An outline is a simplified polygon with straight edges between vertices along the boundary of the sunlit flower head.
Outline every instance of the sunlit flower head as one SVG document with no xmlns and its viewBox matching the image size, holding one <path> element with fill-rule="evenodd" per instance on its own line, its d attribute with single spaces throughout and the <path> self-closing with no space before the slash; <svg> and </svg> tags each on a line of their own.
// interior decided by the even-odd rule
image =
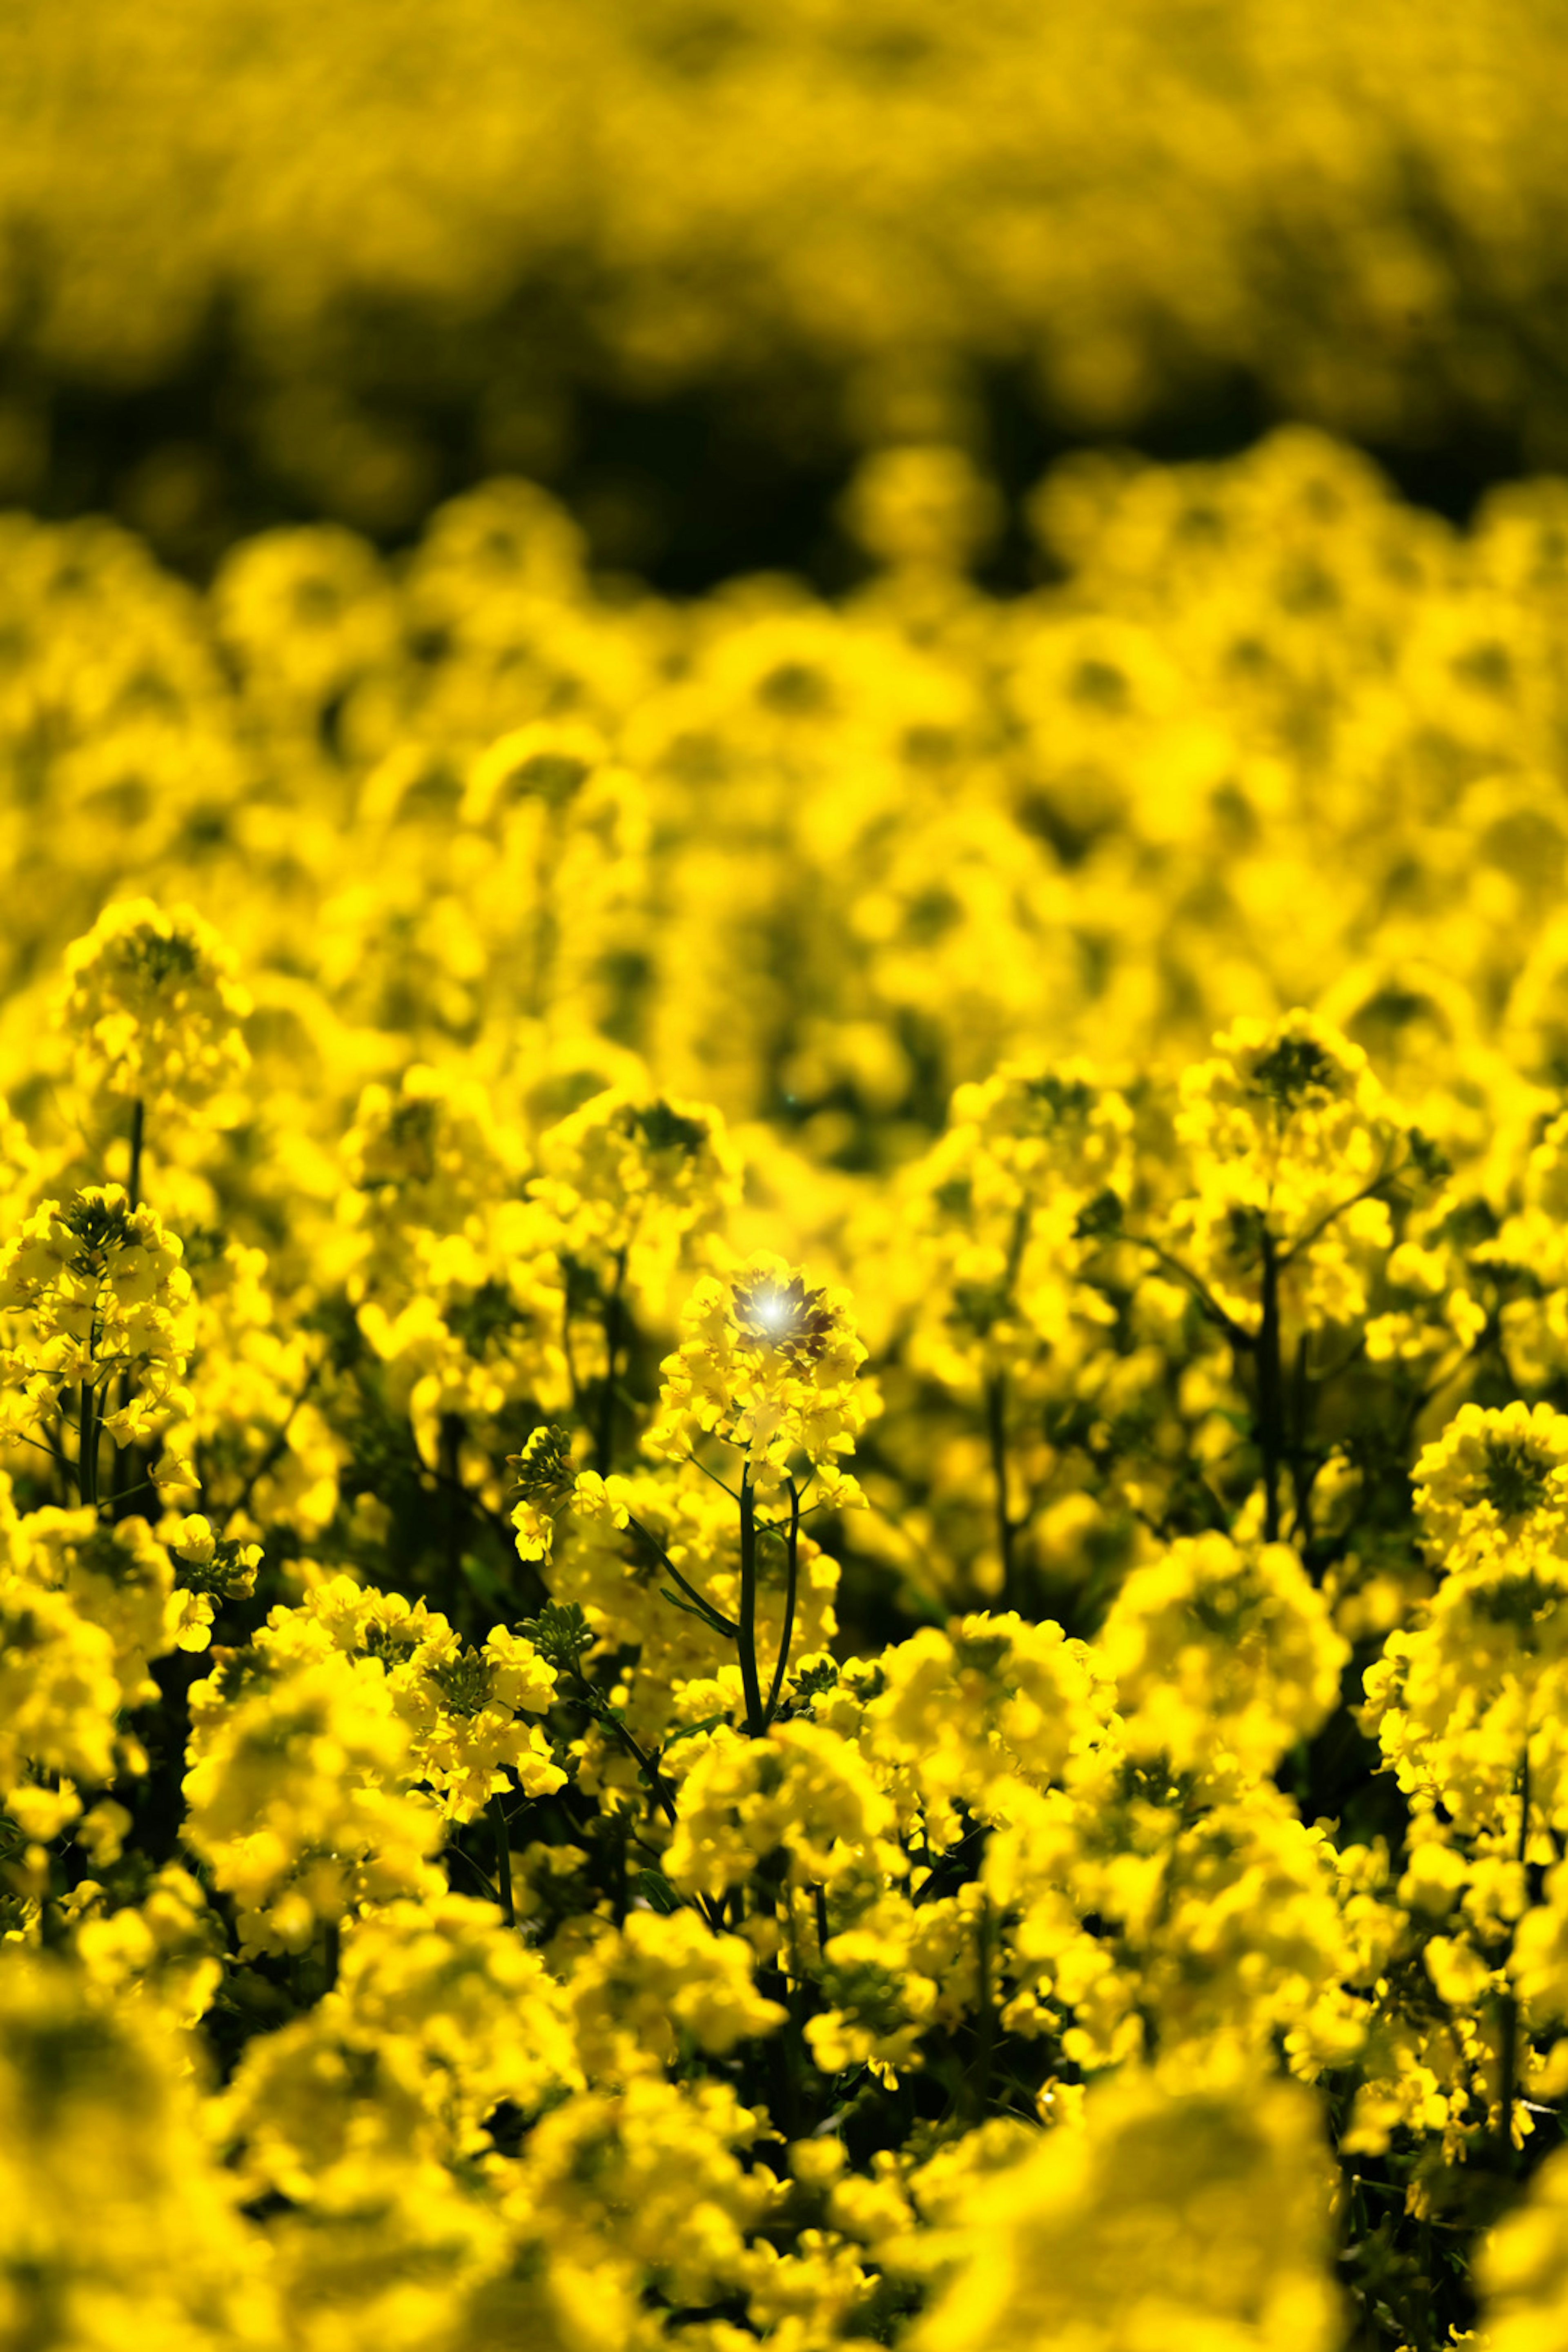
<svg viewBox="0 0 1568 2352">
<path fill-rule="evenodd" d="M 683 1457 L 700 1435 L 709 1433 L 744 1451 L 753 1485 L 775 1490 L 802 1455 L 817 1480 L 817 1496 L 853 1502 L 859 1492 L 837 1466 L 876 1400 L 857 1376 L 867 1353 L 854 1329 L 847 1293 L 808 1286 L 802 1272 L 766 1254 L 754 1256 L 728 1278 L 706 1277 L 694 1288 L 681 1317 L 681 1347 L 666 1360 L 658 1421 L 646 1442 L 651 1450 Z"/>
</svg>

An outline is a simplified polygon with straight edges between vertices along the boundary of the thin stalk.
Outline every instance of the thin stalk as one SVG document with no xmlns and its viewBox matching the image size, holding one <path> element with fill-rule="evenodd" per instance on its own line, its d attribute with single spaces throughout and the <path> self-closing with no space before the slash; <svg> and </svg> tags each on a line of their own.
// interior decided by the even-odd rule
<svg viewBox="0 0 1568 2352">
<path fill-rule="evenodd" d="M 658 1767 L 657 1755 L 650 1757 L 624 1723 L 615 1715 L 605 1712 L 592 1701 L 598 1696 L 578 1668 L 575 1678 L 591 1693 L 590 1711 L 616 1735 L 647 1777 L 652 1793 L 671 1825 L 676 1825 L 677 1814 L 668 1784 Z"/>
<path fill-rule="evenodd" d="M 145 1124 L 143 1099 L 139 1096 L 132 1102 L 129 1136 L 128 1206 L 132 1213 L 140 1204 Z M 130 1481 L 135 1451 L 132 1447 L 115 1445 L 111 1475 L 111 1500 L 117 1510 L 132 1489 Z M 131 1402 L 132 1383 L 129 1367 L 121 1373 L 118 1383 L 117 1407 L 123 1413 Z"/>
<path fill-rule="evenodd" d="M 1391 1170 L 1384 1164 L 1374 1178 L 1354 1194 L 1329 1210 L 1311 1226 L 1297 1236 L 1282 1255 L 1281 1263 L 1287 1265 L 1306 1253 L 1315 1242 L 1337 1220 L 1363 1201 L 1377 1196 L 1384 1186 L 1405 1173 L 1412 1163 L 1406 1160 L 1399 1169 Z"/>
<path fill-rule="evenodd" d="M 616 1879 L 611 1896 L 613 1923 L 617 1931 L 624 1929 L 627 1907 L 626 1862 L 630 1832 L 628 1814 L 620 1811 L 614 1818 L 615 1834 L 612 1841 L 615 1862 Z"/>
<path fill-rule="evenodd" d="M 784 1889 L 784 1896 L 789 1969 L 786 1998 L 792 2038 L 798 2046 L 802 2039 L 807 1996 L 807 1983 L 802 1960 L 799 1912 L 795 1888 Z"/>
<path fill-rule="evenodd" d="M 616 1426 L 616 1381 L 617 1358 L 622 1344 L 624 1322 L 624 1294 L 627 1253 L 625 1246 L 616 1253 L 615 1280 L 605 1306 L 605 1327 L 606 1365 L 599 1408 L 595 1443 L 597 1472 L 602 1476 L 608 1476 L 613 1469 Z"/>
<path fill-rule="evenodd" d="M 97 1430 L 94 1412 L 94 1391 L 89 1380 L 84 1379 L 80 1384 L 79 1408 L 79 1453 L 78 1474 L 79 1503 L 84 1506 L 96 1504 L 96 1470 Z"/>
<path fill-rule="evenodd" d="M 976 1918 L 976 1988 L 979 2021 L 979 2045 L 968 2084 L 970 2110 L 974 2122 L 984 2120 L 988 2102 L 996 2034 L 996 2018 L 992 1980 L 991 1956 L 991 1916 L 989 1903 L 983 1901 Z"/>
<path fill-rule="evenodd" d="M 777 2117 L 786 2141 L 801 2137 L 801 2111 L 795 2072 L 798 2056 L 797 2038 L 792 2034 L 772 2036 L 764 2046 L 773 2090 L 772 2111 Z M 788 2007 L 787 1990 L 776 1970 L 759 1971 L 758 1989 L 768 1986 L 768 1997 L 773 1997 L 773 1988 L 785 1991 Z"/>
<path fill-rule="evenodd" d="M 1015 1551 L 1016 1524 L 1009 1511 L 1005 1422 L 1006 1402 L 1006 1374 L 999 1372 L 988 1378 L 985 1392 L 986 1417 L 995 1500 L 995 1518 L 1002 1569 L 1001 1603 L 1005 1611 L 1016 1605 L 1016 1575 Z"/>
<path fill-rule="evenodd" d="M 497 1877 L 505 1924 L 510 1927 L 515 1926 L 515 1914 L 511 1872 L 510 1837 L 501 1794 L 496 1793 L 489 1798 L 489 1807 L 494 1828 Z"/>
<path fill-rule="evenodd" d="M 798 1548 L 800 1519 L 800 1495 L 792 1478 L 788 1483 L 791 1503 L 791 1517 L 786 1540 L 786 1586 L 784 1621 L 779 1651 L 763 1718 L 765 1726 L 772 1723 L 777 1711 L 792 1640 L 798 1584 Z"/>
<path fill-rule="evenodd" d="M 756 1532 L 753 1497 L 749 1462 L 742 1478 L 740 1546 L 741 1598 L 736 1638 L 745 1705 L 747 1734 L 753 1738 L 762 1737 L 766 1727 L 756 1658 L 755 1633 L 756 1577 Z"/>
<path fill-rule="evenodd" d="M 100 1419 L 97 1411 L 97 1396 L 92 1373 L 94 1355 L 101 1335 L 100 1318 L 95 1310 L 89 1323 L 88 1348 L 88 1370 L 79 1385 L 79 1495 L 81 1505 L 98 1505 L 97 1477 Z"/>
<path fill-rule="evenodd" d="M 1289 1458 L 1295 1516 L 1295 1538 L 1299 1549 L 1310 1542 L 1311 1535 L 1310 1492 L 1313 1474 L 1309 1465 L 1306 1448 L 1312 1411 L 1312 1402 L 1307 1333 L 1303 1331 L 1298 1339 L 1292 1376 Z"/>
<path fill-rule="evenodd" d="M 140 1204 L 144 1134 L 144 1105 L 142 1097 L 133 1098 L 131 1110 L 128 1191 L 128 1208 L 133 1213 Z"/>
<path fill-rule="evenodd" d="M 1499 2103 L 1500 2158 L 1504 2172 L 1513 2168 L 1512 2112 L 1515 2097 L 1518 2061 L 1518 2000 L 1512 1990 L 1503 1993 L 1500 2005 Z M 1527 1731 L 1523 1745 L 1520 1771 L 1521 1816 L 1516 1856 L 1521 1867 L 1526 1864 L 1529 1839 L 1531 1792 L 1529 1735 Z"/>
<path fill-rule="evenodd" d="M 1263 1460 L 1265 1496 L 1265 1540 L 1278 1541 L 1279 1531 L 1279 1487 L 1283 1447 L 1283 1389 L 1280 1342 L 1278 1259 L 1273 1237 L 1265 1228 L 1261 1237 L 1262 1262 L 1261 1314 L 1257 1347 L 1258 1434 Z"/>
<path fill-rule="evenodd" d="M 1500 2032 L 1499 2063 L 1499 2168 L 1506 2173 L 1513 2169 L 1512 2113 L 1517 2066 L 1518 2006 L 1516 1996 L 1510 1990 L 1500 1997 Z"/>
</svg>

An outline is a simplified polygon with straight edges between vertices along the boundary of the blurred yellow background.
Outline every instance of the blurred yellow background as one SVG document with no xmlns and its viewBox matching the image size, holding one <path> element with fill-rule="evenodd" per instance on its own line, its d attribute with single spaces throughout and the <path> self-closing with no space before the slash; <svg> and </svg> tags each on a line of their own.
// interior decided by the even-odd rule
<svg viewBox="0 0 1568 2352">
<path fill-rule="evenodd" d="M 917 0 L 168 0 L 137 10 L 110 0 L 14 0 L 0 21 L 0 496 L 78 507 L 104 499 L 174 546 L 209 542 L 225 497 L 248 520 L 326 510 L 376 532 L 406 530 L 438 495 L 500 469 L 555 480 L 592 436 L 594 405 L 701 394 L 784 464 L 793 436 L 821 454 L 895 438 L 984 439 L 984 383 L 1005 373 L 1032 432 L 1089 439 L 1163 425 L 1196 435 L 1299 415 L 1395 453 L 1485 448 L 1496 471 L 1557 465 L 1568 446 L 1568 229 L 1560 155 L 1568 15 L 1560 1 L 1116 0 L 1099 5 Z M 615 510 L 657 499 L 664 447 L 588 485 L 612 549 L 657 549 L 658 527 Z"/>
</svg>

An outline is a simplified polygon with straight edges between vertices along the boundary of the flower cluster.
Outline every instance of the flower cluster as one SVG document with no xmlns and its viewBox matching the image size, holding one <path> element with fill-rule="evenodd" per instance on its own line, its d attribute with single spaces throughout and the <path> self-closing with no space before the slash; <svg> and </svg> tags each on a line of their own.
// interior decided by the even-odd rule
<svg viewBox="0 0 1568 2352">
<path fill-rule="evenodd" d="M 150 1207 L 132 1208 L 122 1186 L 85 1187 L 65 1202 L 45 1201 L 0 1255 L 0 1304 L 24 1318 L 23 1336 L 0 1357 L 0 1374 L 16 1392 L 24 1425 L 45 1426 L 69 1390 L 78 1395 L 78 1469 L 83 1500 L 96 1495 L 98 1441 L 106 1436 L 119 1448 L 148 1440 L 190 1405 L 183 1382 L 189 1349 L 184 1313 L 192 1294 L 180 1242 Z"/>
<path fill-rule="evenodd" d="M 1090 2100 L 1080 2131 L 1055 2132 L 1002 2180 L 982 2179 L 969 2191 L 973 2221 L 962 2244 L 964 2266 L 912 2339 L 917 2347 L 996 2352 L 1026 2341 L 1069 2341 L 1086 2347 L 1185 2342 L 1324 2352 L 1341 2340 L 1342 2318 L 1329 2277 L 1331 2177 L 1309 2100 L 1288 2084 L 1241 2082 L 1195 2087 L 1133 2074 Z"/>
<path fill-rule="evenodd" d="M 697 1284 L 681 1313 L 679 1347 L 664 1363 L 658 1423 L 648 1441 L 651 1449 L 679 1461 L 705 1436 L 716 1436 L 740 1457 L 742 1474 L 761 1501 L 778 1501 L 794 1465 L 805 1461 L 823 1502 L 845 1505 L 858 1500 L 855 1483 L 840 1466 L 872 1409 L 872 1392 L 856 1378 L 867 1354 L 854 1329 L 847 1295 L 841 1290 L 808 1287 L 803 1274 L 775 1256 L 759 1253 L 726 1276 L 707 1276 Z"/>
<path fill-rule="evenodd" d="M 235 957 L 210 925 L 187 906 L 166 911 L 147 898 L 108 906 L 90 933 L 73 946 L 66 960 L 69 984 L 57 1013 L 88 1073 L 99 1072 L 110 1094 L 137 1098 L 151 1116 L 204 1108 L 243 1077 L 249 1059 L 240 1029 L 252 1003 L 235 978 Z"/>
</svg>

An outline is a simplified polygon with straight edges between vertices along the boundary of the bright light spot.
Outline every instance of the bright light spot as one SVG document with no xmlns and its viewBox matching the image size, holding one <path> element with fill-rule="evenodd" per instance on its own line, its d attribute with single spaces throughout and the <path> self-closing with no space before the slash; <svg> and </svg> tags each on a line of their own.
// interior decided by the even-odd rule
<svg viewBox="0 0 1568 2352">
<path fill-rule="evenodd" d="M 761 1294 L 756 1300 L 754 1310 L 758 1320 L 769 1330 L 775 1331 L 781 1328 L 788 1322 L 790 1316 L 789 1302 L 777 1291 Z"/>
</svg>

